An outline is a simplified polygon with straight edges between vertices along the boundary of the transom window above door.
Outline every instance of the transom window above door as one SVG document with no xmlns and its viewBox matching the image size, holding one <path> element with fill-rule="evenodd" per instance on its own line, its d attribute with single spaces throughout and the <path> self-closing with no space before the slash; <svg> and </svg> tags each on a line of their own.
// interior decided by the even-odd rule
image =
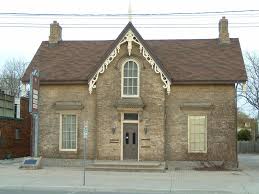
<svg viewBox="0 0 259 194">
<path fill-rule="evenodd" d="M 138 120 L 138 114 L 136 113 L 124 113 L 124 120 Z"/>
<path fill-rule="evenodd" d="M 124 63 L 123 67 L 122 84 L 122 97 L 138 97 L 139 95 L 139 68 L 138 64 L 134 61 L 132 60 L 130 60 L 125 63 Z"/>
</svg>

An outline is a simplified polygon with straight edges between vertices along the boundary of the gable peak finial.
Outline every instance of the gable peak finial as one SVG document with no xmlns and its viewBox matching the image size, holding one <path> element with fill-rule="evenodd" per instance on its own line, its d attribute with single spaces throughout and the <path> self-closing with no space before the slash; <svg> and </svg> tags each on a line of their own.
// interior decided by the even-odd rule
<svg viewBox="0 0 259 194">
<path fill-rule="evenodd" d="M 132 22 L 132 11 L 131 0 L 129 0 L 128 11 L 128 16 L 129 22 Z"/>
</svg>

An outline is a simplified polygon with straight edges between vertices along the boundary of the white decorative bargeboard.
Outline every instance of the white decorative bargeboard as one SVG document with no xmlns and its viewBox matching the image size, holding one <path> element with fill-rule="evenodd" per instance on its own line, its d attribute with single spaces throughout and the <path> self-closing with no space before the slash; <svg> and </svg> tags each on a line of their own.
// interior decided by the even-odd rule
<svg viewBox="0 0 259 194">
<path fill-rule="evenodd" d="M 93 88 L 96 88 L 96 83 L 100 74 L 104 73 L 104 72 L 108 67 L 108 65 L 112 62 L 119 52 L 120 50 L 121 45 L 127 42 L 128 43 L 127 47 L 128 51 L 128 55 L 131 56 L 132 46 L 132 42 L 134 42 L 139 45 L 140 53 L 142 53 L 143 57 L 148 61 L 152 68 L 158 75 L 159 72 L 162 82 L 164 83 L 163 88 L 165 88 L 167 90 L 167 94 L 170 94 L 170 88 L 171 82 L 166 76 L 148 52 L 143 46 L 131 30 L 129 30 L 122 39 L 116 47 L 111 53 L 102 65 L 97 71 L 88 83 L 89 85 L 89 91 L 91 95 Z"/>
</svg>

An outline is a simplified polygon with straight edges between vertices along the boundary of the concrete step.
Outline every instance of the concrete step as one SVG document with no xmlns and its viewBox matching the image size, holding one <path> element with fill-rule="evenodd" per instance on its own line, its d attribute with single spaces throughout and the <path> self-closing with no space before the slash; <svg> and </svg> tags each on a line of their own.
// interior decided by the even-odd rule
<svg viewBox="0 0 259 194">
<path fill-rule="evenodd" d="M 134 161 L 130 162 L 126 161 L 94 161 L 93 163 L 87 164 L 86 169 L 86 170 L 97 171 L 113 171 L 132 172 L 165 172 L 165 163 L 163 162 L 140 162 Z"/>
<path fill-rule="evenodd" d="M 87 169 L 85 170 L 90 171 L 107 171 L 124 172 L 161 172 L 161 173 L 165 172 L 165 169 L 163 168 L 128 168 L 130 167 L 126 168 L 121 168 L 113 167 L 115 168 L 107 167 L 97 167 L 89 166 L 85 168 Z"/>
</svg>

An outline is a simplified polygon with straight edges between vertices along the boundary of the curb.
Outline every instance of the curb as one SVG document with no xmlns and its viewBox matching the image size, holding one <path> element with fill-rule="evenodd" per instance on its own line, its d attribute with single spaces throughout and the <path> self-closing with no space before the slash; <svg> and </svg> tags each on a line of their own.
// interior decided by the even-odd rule
<svg viewBox="0 0 259 194">
<path fill-rule="evenodd" d="M 25 186 L 19 185 L 21 186 L 13 185 L 10 185 L 6 186 L 0 186 L 0 191 L 3 190 L 15 190 L 26 191 L 24 190 L 31 191 L 39 190 L 42 191 L 71 191 L 79 192 L 83 191 L 90 192 L 99 192 L 104 193 L 108 192 L 129 193 L 152 193 L 157 194 L 162 192 L 165 193 L 172 193 L 176 192 L 187 193 L 191 193 L 195 192 L 202 193 L 215 193 L 232 194 L 234 193 L 233 192 L 228 190 L 219 190 L 199 189 L 171 189 L 173 190 L 168 189 L 164 189 L 144 188 L 139 188 L 135 189 L 129 188 L 120 188 L 104 187 L 84 186 Z M 241 194 L 245 192 L 237 192 L 239 193 L 234 192 L 235 194 Z"/>
<path fill-rule="evenodd" d="M 25 157 L 20 157 L 22 158 L 8 159 L 4 160 L 0 160 L 0 164 L 3 165 L 15 164 L 23 162 L 24 158 Z"/>
<path fill-rule="evenodd" d="M 120 188 L 108 187 L 104 187 L 84 186 L 31 186 L 13 185 L 9 185 L 7 186 L 0 186 L 0 191 L 3 190 L 21 190 L 19 191 L 27 190 L 32 191 L 36 190 L 45 191 L 76 191 L 99 192 L 117 192 L 121 193 L 130 192 L 156 193 L 161 192 L 165 192 L 169 193 L 170 191 L 170 189 L 163 189 L 139 188 L 135 189 L 129 188 Z"/>
</svg>

